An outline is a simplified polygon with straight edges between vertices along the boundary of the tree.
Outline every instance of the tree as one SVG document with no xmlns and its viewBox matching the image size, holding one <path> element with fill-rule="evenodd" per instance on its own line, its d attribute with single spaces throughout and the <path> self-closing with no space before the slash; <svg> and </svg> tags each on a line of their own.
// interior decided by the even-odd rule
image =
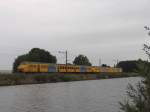
<svg viewBox="0 0 150 112">
<path fill-rule="evenodd" d="M 15 60 L 13 64 L 13 72 L 17 72 L 17 68 L 20 63 L 24 61 L 28 61 L 28 54 L 23 54 L 25 55 L 18 56 Z"/>
<path fill-rule="evenodd" d="M 137 63 L 138 65 L 138 61 L 136 60 L 131 60 L 129 61 L 120 61 L 117 65 L 117 67 L 119 67 L 123 69 L 123 72 L 135 72 L 138 68 Z"/>
<path fill-rule="evenodd" d="M 17 72 L 17 68 L 21 62 L 25 61 L 34 62 L 39 62 L 52 63 L 56 63 L 57 61 L 56 57 L 52 55 L 47 51 L 43 49 L 38 48 L 34 48 L 30 50 L 29 53 L 19 56 L 16 58 L 13 64 L 13 72 Z"/>
<path fill-rule="evenodd" d="M 79 55 L 74 59 L 73 64 L 78 65 L 84 65 L 91 66 L 92 65 L 89 61 L 89 60 L 86 56 L 82 55 Z"/>
<path fill-rule="evenodd" d="M 29 61 L 36 62 L 43 62 L 52 63 L 56 63 L 57 61 L 56 57 L 52 55 L 47 51 L 43 49 L 36 48 L 32 48 L 34 49 L 31 49 L 31 51 L 29 51 L 28 55 Z"/>
<path fill-rule="evenodd" d="M 125 112 L 150 112 L 150 63 L 146 62 L 148 63 L 141 63 L 140 61 L 139 66 L 140 73 L 142 77 L 142 81 L 139 82 L 136 87 L 134 87 L 131 85 L 128 86 L 128 90 L 127 93 L 130 100 L 125 101 L 124 103 L 120 103 L 121 107 L 121 111 L 122 110 Z M 143 50 L 145 51 L 149 58 L 150 58 L 150 46 L 146 45 L 145 44 Z"/>
<path fill-rule="evenodd" d="M 100 66 L 105 67 L 111 67 L 107 65 L 107 64 L 103 64 Z"/>
</svg>

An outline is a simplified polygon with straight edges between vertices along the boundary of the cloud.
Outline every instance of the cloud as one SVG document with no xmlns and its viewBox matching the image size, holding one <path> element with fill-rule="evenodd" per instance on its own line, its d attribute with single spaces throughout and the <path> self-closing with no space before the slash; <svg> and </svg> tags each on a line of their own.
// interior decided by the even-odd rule
<svg viewBox="0 0 150 112">
<path fill-rule="evenodd" d="M 114 62 L 112 61 L 114 58 L 120 60 L 144 58 L 143 54 L 144 54 L 141 50 L 143 43 L 149 41 L 148 37 L 145 32 L 143 27 L 150 24 L 150 16 L 149 12 L 150 8 L 149 6 L 150 2 L 149 0 L 131 0 L 133 1 L 125 0 L 81 0 L 27 0 L 16 0 L 15 2 L 11 0 L 3 0 L 0 4 L 0 40 L 0 52 L 1 56 L 0 61 L 0 69 L 11 69 L 14 58 L 18 55 L 28 52 L 31 48 L 36 47 L 47 49 L 58 57 L 58 62 L 63 63 L 62 55 L 58 54 L 58 50 L 65 50 L 67 49 L 70 53 L 71 62 L 75 55 L 84 54 L 88 56 L 94 65 L 97 65 L 97 61 L 100 56 L 104 61 L 102 62 L 113 65 Z"/>
</svg>

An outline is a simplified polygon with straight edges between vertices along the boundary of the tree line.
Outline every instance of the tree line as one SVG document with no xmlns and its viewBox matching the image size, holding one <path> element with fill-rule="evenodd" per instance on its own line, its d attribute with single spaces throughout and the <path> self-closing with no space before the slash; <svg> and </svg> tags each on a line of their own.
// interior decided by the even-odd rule
<svg viewBox="0 0 150 112">
<path fill-rule="evenodd" d="M 39 62 L 48 63 L 52 63 L 56 64 L 57 63 L 57 59 L 56 56 L 52 55 L 50 52 L 43 49 L 38 48 L 34 48 L 32 49 L 26 54 L 21 55 L 16 58 L 13 64 L 13 72 L 17 72 L 17 68 L 20 64 L 21 63 L 25 61 L 32 62 Z M 121 61 L 119 62 L 116 67 L 119 67 L 123 69 L 123 72 L 136 72 L 136 71 L 138 68 L 138 63 L 141 62 L 146 63 L 146 61 L 142 61 L 141 59 L 137 60 L 123 61 Z M 78 56 L 77 55 L 73 61 L 73 64 L 76 65 L 83 65 L 90 66 L 92 65 L 87 56 L 80 54 Z M 103 67 L 111 67 L 105 64 L 100 65 Z"/>
<path fill-rule="evenodd" d="M 25 61 L 32 62 L 39 62 L 48 63 L 52 63 L 56 64 L 57 63 L 57 59 L 56 56 L 53 55 L 49 52 L 43 49 L 38 48 L 34 48 L 32 49 L 26 54 L 21 55 L 16 58 L 13 64 L 13 72 L 17 72 L 17 68 L 21 63 Z M 77 58 L 76 56 L 73 62 L 74 65 L 85 65 L 90 66 L 92 65 L 87 57 L 88 56 L 85 56 L 80 54 L 79 56 L 78 54 Z"/>
<path fill-rule="evenodd" d="M 119 67 L 123 69 L 123 72 L 130 72 L 128 73 L 134 72 L 138 72 L 139 68 L 139 64 L 144 63 L 142 64 L 146 63 L 144 64 L 148 63 L 149 63 L 149 62 L 139 59 L 138 60 L 134 60 L 120 61 L 117 65 L 117 67 Z"/>
</svg>

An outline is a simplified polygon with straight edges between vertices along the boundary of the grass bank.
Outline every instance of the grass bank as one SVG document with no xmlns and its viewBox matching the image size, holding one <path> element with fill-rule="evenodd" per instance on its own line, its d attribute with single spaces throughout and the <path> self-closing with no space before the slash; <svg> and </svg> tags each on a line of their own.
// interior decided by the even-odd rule
<svg viewBox="0 0 150 112">
<path fill-rule="evenodd" d="M 113 74 L 62 74 L 58 73 L 44 74 L 19 74 L 21 73 L 14 74 L 1 74 L 0 72 L 0 86 L 16 85 L 29 84 L 37 84 L 44 83 L 61 82 L 77 81 L 88 80 L 104 79 L 109 78 L 115 78 L 136 76 L 139 74 L 131 73 L 123 73 L 119 75 Z"/>
</svg>

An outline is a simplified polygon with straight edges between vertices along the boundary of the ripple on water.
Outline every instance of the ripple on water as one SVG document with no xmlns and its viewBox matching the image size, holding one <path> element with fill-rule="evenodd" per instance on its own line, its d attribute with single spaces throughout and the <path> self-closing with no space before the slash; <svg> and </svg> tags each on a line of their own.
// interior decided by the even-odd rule
<svg viewBox="0 0 150 112">
<path fill-rule="evenodd" d="M 62 83 L 54 83 L 46 84 L 28 85 L 14 86 L 6 87 L 0 87 L 0 112 L 114 112 L 118 111 L 119 107 L 118 102 L 122 100 L 125 93 L 127 84 L 130 83 L 134 84 L 140 80 L 140 78 L 124 78 L 120 79 L 109 79 L 105 80 L 85 81 L 72 82 Z"/>
</svg>

